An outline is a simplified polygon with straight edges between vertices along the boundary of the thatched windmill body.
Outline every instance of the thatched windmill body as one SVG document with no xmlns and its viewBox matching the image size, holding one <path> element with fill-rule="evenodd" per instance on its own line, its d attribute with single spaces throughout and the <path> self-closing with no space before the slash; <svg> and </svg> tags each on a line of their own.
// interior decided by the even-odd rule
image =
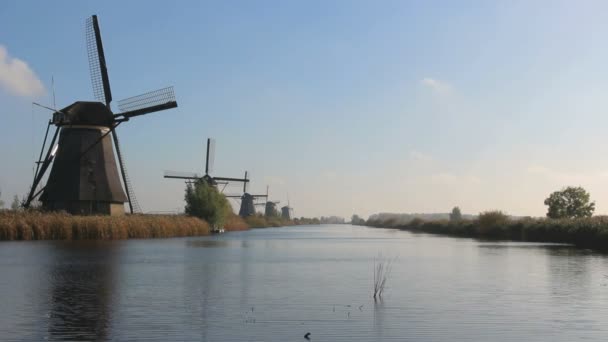
<svg viewBox="0 0 608 342">
<path fill-rule="evenodd" d="M 87 46 L 91 76 L 95 97 L 100 102 L 78 101 L 60 110 L 53 109 L 54 113 L 48 124 L 33 183 L 24 205 L 27 209 L 39 195 L 44 209 L 52 210 L 63 210 L 73 214 L 106 214 L 115 215 L 124 214 L 124 203 L 128 201 L 131 214 L 138 209 L 120 150 L 120 146 L 115 127 L 137 116 L 177 107 L 173 88 L 169 87 L 119 101 L 120 113 L 114 114 L 111 109 L 112 96 L 97 15 L 87 19 Z M 52 125 L 57 126 L 48 148 L 47 152 L 43 155 L 49 130 Z M 52 163 L 52 167 L 45 186 L 38 191 L 38 186 Z M 116 149 L 122 179 L 126 192 L 122 189 L 120 176 L 112 146 Z"/>
</svg>

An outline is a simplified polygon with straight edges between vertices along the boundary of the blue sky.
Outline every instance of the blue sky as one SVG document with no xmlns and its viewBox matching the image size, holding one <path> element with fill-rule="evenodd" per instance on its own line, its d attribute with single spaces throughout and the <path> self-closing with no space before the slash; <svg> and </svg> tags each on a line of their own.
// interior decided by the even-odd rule
<svg viewBox="0 0 608 342">
<path fill-rule="evenodd" d="M 135 119 L 118 129 L 137 197 L 145 211 L 165 211 L 183 207 L 183 182 L 162 179 L 163 170 L 202 171 L 205 138 L 216 137 L 216 175 L 239 176 L 247 169 L 253 175 L 252 191 L 263 192 L 268 183 L 274 198 L 285 203 L 288 193 L 297 216 L 369 214 L 377 212 L 446 212 L 458 204 L 467 214 L 498 208 L 515 215 L 544 215 L 543 200 L 549 193 L 568 185 L 583 185 L 597 202 L 597 213 L 608 213 L 607 107 L 608 51 L 602 38 L 608 33 L 607 4 L 601 1 L 506 1 L 298 1 L 134 2 L 51 2 L 7 1 L 0 4 L 0 81 L 2 112 L 0 187 L 4 201 L 26 192 L 49 112 L 31 106 L 32 101 L 51 104 L 51 76 L 55 78 L 57 107 L 92 98 L 84 34 L 84 20 L 93 13 L 99 16 L 114 100 L 174 84 L 180 108 Z M 28 64 L 25 68 L 14 68 L 16 59 Z"/>
</svg>

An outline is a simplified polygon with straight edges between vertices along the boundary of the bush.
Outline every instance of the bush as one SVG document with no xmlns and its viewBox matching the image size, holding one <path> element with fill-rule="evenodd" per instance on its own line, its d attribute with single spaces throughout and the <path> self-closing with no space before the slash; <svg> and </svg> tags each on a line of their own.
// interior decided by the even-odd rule
<svg viewBox="0 0 608 342">
<path fill-rule="evenodd" d="M 504 229 L 509 223 L 509 217 L 501 211 L 487 211 L 479 214 L 477 222 L 478 231 L 480 235 L 489 235 L 498 236 L 504 233 Z"/>
<path fill-rule="evenodd" d="M 187 185 L 185 196 L 186 205 L 185 210 L 186 214 L 200 218 L 206 221 L 214 227 L 223 227 L 230 214 L 232 213 L 232 209 L 228 201 L 224 195 L 220 193 L 216 187 L 211 185 L 205 179 L 200 179 L 193 183 Z"/>
</svg>

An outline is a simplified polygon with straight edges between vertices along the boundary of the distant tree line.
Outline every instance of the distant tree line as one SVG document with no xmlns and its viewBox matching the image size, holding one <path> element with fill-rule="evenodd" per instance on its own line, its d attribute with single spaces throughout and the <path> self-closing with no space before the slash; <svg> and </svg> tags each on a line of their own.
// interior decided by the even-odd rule
<svg viewBox="0 0 608 342">
<path fill-rule="evenodd" d="M 335 216 L 331 216 L 327 217 L 321 216 L 320 221 L 321 224 L 343 224 L 345 223 L 345 219 L 342 217 Z"/>
</svg>

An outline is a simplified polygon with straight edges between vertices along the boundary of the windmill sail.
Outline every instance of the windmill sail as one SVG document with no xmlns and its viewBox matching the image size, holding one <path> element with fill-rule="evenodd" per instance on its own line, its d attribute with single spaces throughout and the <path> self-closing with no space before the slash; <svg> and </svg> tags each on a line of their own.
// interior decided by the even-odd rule
<svg viewBox="0 0 608 342">
<path fill-rule="evenodd" d="M 206 161 L 205 172 L 207 175 L 213 171 L 215 152 L 215 139 L 208 138 L 207 141 Z"/>
<path fill-rule="evenodd" d="M 185 179 L 190 179 L 194 180 L 203 178 L 203 175 L 201 175 L 197 173 L 185 172 L 169 171 L 165 171 L 164 174 L 164 178 Z"/>
<path fill-rule="evenodd" d="M 103 47 L 97 16 L 94 15 L 86 20 L 86 29 L 87 51 L 88 55 L 90 72 L 94 95 L 97 100 L 104 103 L 109 107 L 112 100 L 112 97 Z"/>
<path fill-rule="evenodd" d="M 118 158 L 119 164 L 124 186 L 126 191 L 129 207 L 131 214 L 136 213 L 142 213 L 141 207 L 140 207 L 138 202 L 132 185 L 126 169 L 125 162 L 121 153 L 120 144 L 116 131 L 112 129 L 112 135 L 114 142 L 114 146 L 116 150 Z"/>
<path fill-rule="evenodd" d="M 173 108 L 177 107 L 177 104 L 173 87 L 171 86 L 142 94 L 119 101 L 118 106 L 121 112 L 121 113 L 114 115 L 119 120 L 128 120 L 129 118 L 154 112 Z"/>
</svg>

